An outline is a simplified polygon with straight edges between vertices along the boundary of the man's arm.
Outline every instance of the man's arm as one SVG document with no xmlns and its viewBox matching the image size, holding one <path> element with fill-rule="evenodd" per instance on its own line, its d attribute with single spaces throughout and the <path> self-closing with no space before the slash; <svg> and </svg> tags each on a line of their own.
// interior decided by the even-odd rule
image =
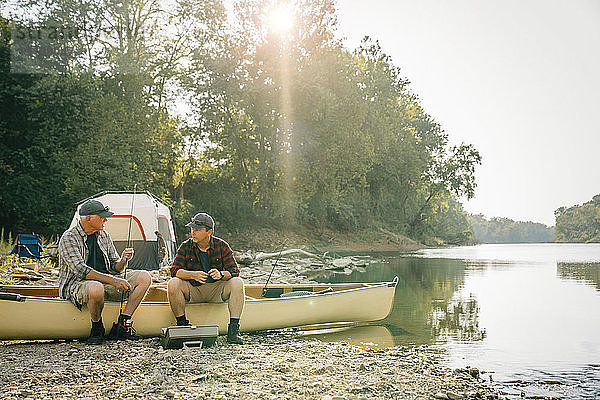
<svg viewBox="0 0 600 400">
<path fill-rule="evenodd" d="M 75 237 L 67 234 L 62 236 L 59 242 L 59 255 L 63 261 L 62 265 L 70 272 L 82 280 L 96 280 L 105 283 L 110 284 L 120 290 L 127 290 L 131 289 L 131 285 L 127 281 L 111 275 L 98 272 L 86 264 L 80 249 L 80 245 Z"/>
<path fill-rule="evenodd" d="M 203 271 L 194 271 L 182 269 L 178 269 L 175 274 L 175 276 L 181 279 L 188 280 L 195 280 L 201 283 L 206 283 L 206 280 L 209 275 L 209 274 Z"/>
<path fill-rule="evenodd" d="M 121 257 L 116 262 L 114 266 L 114 269 L 119 273 L 121 273 L 124 269 L 127 263 L 127 261 L 133 258 L 134 252 L 133 248 L 125 248 L 122 253 Z"/>
<path fill-rule="evenodd" d="M 223 279 L 226 280 L 239 276 L 240 272 L 239 273 L 239 268 L 235 259 L 232 251 L 228 243 L 223 242 L 222 255 L 222 260 L 224 267 L 223 275 Z"/>
<path fill-rule="evenodd" d="M 74 275 L 81 280 L 86 279 L 87 275 L 92 268 L 86 264 L 80 249 L 80 244 L 71 232 L 66 232 L 68 233 L 62 236 L 59 242 L 58 250 L 62 263 L 61 268 L 63 267 L 67 269 L 69 273 Z"/>
<path fill-rule="evenodd" d="M 206 272 L 198 270 L 190 270 L 186 269 L 187 264 L 186 263 L 186 242 L 183 242 L 178 249 L 171 268 L 170 267 L 171 276 L 186 280 L 195 280 L 201 283 L 205 283 L 208 276 Z"/>
<path fill-rule="evenodd" d="M 234 277 L 239 276 L 239 269 L 234 257 L 232 251 L 230 247 L 225 241 L 221 241 L 218 246 L 218 251 L 220 255 L 223 270 L 219 270 L 215 268 L 211 269 L 208 273 L 214 280 L 228 280 Z"/>
<path fill-rule="evenodd" d="M 91 269 L 86 276 L 85 279 L 99 281 L 106 284 L 110 284 L 120 291 L 126 291 L 132 289 L 131 285 L 126 280 L 113 275 L 105 274 L 97 271 L 93 269 Z"/>
<path fill-rule="evenodd" d="M 124 249 L 123 253 L 119 256 L 109 233 L 103 230 L 99 234 L 99 242 L 106 252 L 108 257 L 109 264 L 107 267 L 109 273 L 113 273 L 120 274 L 124 269 L 128 260 L 130 260 L 133 256 L 133 248 L 128 248 Z"/>
</svg>

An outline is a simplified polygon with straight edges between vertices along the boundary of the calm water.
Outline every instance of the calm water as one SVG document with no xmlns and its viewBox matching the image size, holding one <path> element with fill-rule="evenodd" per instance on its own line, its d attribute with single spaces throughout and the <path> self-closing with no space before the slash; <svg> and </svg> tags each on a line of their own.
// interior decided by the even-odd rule
<svg viewBox="0 0 600 400">
<path fill-rule="evenodd" d="M 388 333 L 382 333 L 378 328 L 342 331 L 322 336 L 327 340 L 340 340 L 344 338 L 381 345 L 432 344 L 444 349 L 451 367 L 473 366 L 487 372 L 483 378 L 492 378 L 496 386 L 510 398 L 533 397 L 538 396 L 568 398 L 600 398 L 600 244 L 529 244 L 525 245 L 486 245 L 421 251 L 413 254 L 377 254 L 384 262 L 369 265 L 364 273 L 354 272 L 350 275 L 332 274 L 320 278 L 324 281 L 334 282 L 369 281 L 387 281 L 399 276 L 393 312 L 384 322 Z"/>
</svg>

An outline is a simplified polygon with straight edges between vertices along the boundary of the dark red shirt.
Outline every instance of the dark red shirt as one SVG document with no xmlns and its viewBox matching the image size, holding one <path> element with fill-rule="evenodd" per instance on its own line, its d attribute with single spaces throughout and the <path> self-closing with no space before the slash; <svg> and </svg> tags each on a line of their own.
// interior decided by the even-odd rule
<svg viewBox="0 0 600 400">
<path fill-rule="evenodd" d="M 172 277 L 175 277 L 177 270 L 181 269 L 193 271 L 200 270 L 206 272 L 214 268 L 220 271 L 228 271 L 232 276 L 239 276 L 239 269 L 234 257 L 231 249 L 227 242 L 215 236 L 211 236 L 209 247 L 207 250 L 209 263 L 208 268 L 204 268 L 201 262 L 200 255 L 201 251 L 197 245 L 190 239 L 183 242 L 178 249 L 170 271 Z M 201 284 L 196 281 L 190 281 L 193 283 Z"/>
</svg>

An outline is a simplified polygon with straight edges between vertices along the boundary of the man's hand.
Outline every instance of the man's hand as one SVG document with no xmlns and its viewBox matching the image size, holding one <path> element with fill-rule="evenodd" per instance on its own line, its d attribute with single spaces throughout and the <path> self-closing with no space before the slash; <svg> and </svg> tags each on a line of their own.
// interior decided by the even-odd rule
<svg viewBox="0 0 600 400">
<path fill-rule="evenodd" d="M 193 279 L 201 283 L 206 283 L 207 278 L 209 275 L 209 274 L 203 271 L 193 271 L 193 274 L 192 279 Z"/>
<path fill-rule="evenodd" d="M 208 271 L 208 275 L 210 275 L 213 280 L 217 281 L 222 279 L 222 275 L 220 271 L 214 268 Z"/>
<path fill-rule="evenodd" d="M 121 258 L 123 260 L 127 261 L 133 258 L 134 253 L 134 249 L 132 248 L 125 248 L 122 253 Z"/>
<path fill-rule="evenodd" d="M 132 287 L 129 282 L 124 279 L 116 277 L 114 277 L 114 281 L 110 283 L 113 286 L 118 290 L 121 291 L 127 291 L 132 289 Z"/>
<path fill-rule="evenodd" d="M 134 249 L 132 248 L 125 248 L 122 253 L 121 258 L 117 261 L 115 265 L 115 269 L 120 273 L 124 270 L 127 263 L 131 258 L 133 258 L 134 253 Z"/>
</svg>

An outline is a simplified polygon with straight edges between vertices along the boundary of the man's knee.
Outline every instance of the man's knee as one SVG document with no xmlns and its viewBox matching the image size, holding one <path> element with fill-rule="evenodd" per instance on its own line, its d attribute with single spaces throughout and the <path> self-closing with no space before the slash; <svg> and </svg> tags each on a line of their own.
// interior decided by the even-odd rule
<svg viewBox="0 0 600 400">
<path fill-rule="evenodd" d="M 104 300 L 104 287 L 102 283 L 97 281 L 92 281 L 94 282 L 90 282 L 87 289 L 88 293 L 88 301 L 97 301 Z"/>
<path fill-rule="evenodd" d="M 147 288 L 151 285 L 152 281 L 151 275 L 146 271 L 139 271 L 138 275 L 136 279 L 136 285 L 134 286 L 143 286 Z"/>
<path fill-rule="evenodd" d="M 179 291 L 183 292 L 184 284 L 183 286 L 184 282 L 181 278 L 174 277 L 169 280 L 167 284 L 168 290 L 170 292 Z"/>
<path fill-rule="evenodd" d="M 244 289 L 244 281 L 239 277 L 234 277 L 229 280 L 230 289 L 231 293 L 243 293 Z"/>
</svg>

